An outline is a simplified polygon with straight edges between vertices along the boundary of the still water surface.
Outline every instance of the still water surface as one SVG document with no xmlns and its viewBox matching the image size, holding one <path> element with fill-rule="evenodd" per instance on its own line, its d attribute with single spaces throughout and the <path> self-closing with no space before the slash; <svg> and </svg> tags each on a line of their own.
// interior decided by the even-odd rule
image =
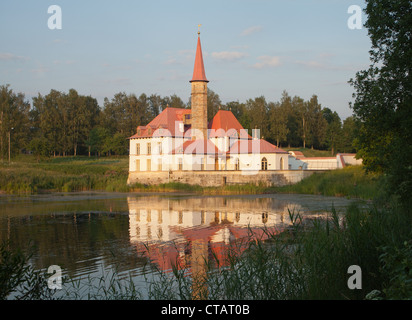
<svg viewBox="0 0 412 320">
<path fill-rule="evenodd" d="M 116 270 L 118 275 L 131 276 L 138 282 L 144 282 L 148 273 L 153 272 L 154 268 L 147 268 L 148 264 L 154 265 L 158 270 L 167 271 L 171 269 L 173 263 L 192 261 L 192 266 L 198 257 L 212 254 L 216 257 L 223 258 L 225 246 L 248 235 L 252 230 L 257 236 L 264 235 L 263 228 L 270 229 L 272 233 L 280 232 L 290 225 L 289 211 L 299 213 L 305 218 L 316 217 L 330 211 L 332 206 L 340 213 L 353 201 L 343 198 L 303 195 L 276 194 L 272 195 L 204 196 L 166 194 L 80 193 L 55 193 L 46 195 L 16 196 L 0 195 L 0 241 L 9 240 L 13 247 L 26 248 L 33 245 L 35 250 L 30 263 L 37 269 L 46 269 L 51 265 L 61 266 L 63 273 L 73 279 L 88 279 L 95 277 L 101 277 L 105 270 Z"/>
</svg>

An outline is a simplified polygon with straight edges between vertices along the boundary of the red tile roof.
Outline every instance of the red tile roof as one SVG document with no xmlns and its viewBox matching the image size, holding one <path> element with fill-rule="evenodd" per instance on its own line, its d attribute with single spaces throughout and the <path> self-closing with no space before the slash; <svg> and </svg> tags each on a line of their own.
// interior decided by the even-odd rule
<svg viewBox="0 0 412 320">
<path fill-rule="evenodd" d="M 236 137 L 247 138 L 251 138 L 251 137 L 242 126 L 236 118 L 231 111 L 219 110 L 209 124 L 208 128 L 211 130 L 209 136 L 209 138 L 228 136 L 232 137 Z"/>
<path fill-rule="evenodd" d="M 240 140 L 235 142 L 230 149 L 228 153 L 235 154 L 239 154 L 260 153 L 260 154 L 267 153 L 283 153 L 287 154 L 287 152 L 266 141 L 262 139 L 252 139 L 250 140 Z"/>
<path fill-rule="evenodd" d="M 222 154 L 213 142 L 210 140 L 196 139 L 198 140 L 193 140 L 185 141 L 182 146 L 179 147 L 172 151 L 172 154 L 206 154 L 216 154 L 214 155 Z"/>
<path fill-rule="evenodd" d="M 202 81 L 209 82 L 206 78 L 203 60 L 201 45 L 200 41 L 200 37 L 198 37 L 196 54 L 195 59 L 194 70 L 192 80 L 189 82 L 198 81 Z"/>
<path fill-rule="evenodd" d="M 179 132 L 179 125 L 175 122 L 183 121 L 185 116 L 192 113 L 190 109 L 176 108 L 171 108 L 169 107 L 165 109 L 146 126 L 141 126 L 137 127 L 137 133 L 129 138 L 129 139 L 150 137 L 155 136 L 159 137 L 170 133 L 171 137 L 179 136 L 183 136 L 184 132 Z M 184 131 L 186 131 L 189 127 L 185 126 Z"/>
<path fill-rule="evenodd" d="M 209 258 L 208 253 L 218 259 L 220 266 L 228 266 L 230 262 L 228 258 L 230 254 L 241 255 L 249 246 L 250 241 L 259 239 L 264 240 L 268 239 L 270 234 L 278 234 L 285 229 L 270 226 L 264 229 L 259 227 L 247 227 L 228 225 L 229 231 L 234 241 L 244 239 L 247 241 L 242 241 L 233 246 L 221 241 L 213 241 L 213 237 L 218 234 L 218 232 L 224 228 L 223 224 L 211 225 L 207 227 L 194 227 L 184 228 L 171 225 L 170 230 L 178 234 L 183 236 L 184 241 L 161 243 L 162 242 L 137 243 L 136 248 L 138 252 L 142 252 L 149 258 L 151 263 L 155 263 L 161 270 L 168 272 L 174 267 L 180 270 L 184 268 L 189 268 L 190 272 L 193 265 L 187 264 L 187 262 L 180 252 L 187 252 L 191 258 L 195 258 L 192 251 L 196 243 L 207 244 L 206 251 L 200 254 L 206 255 L 201 257 L 207 259 Z"/>
</svg>

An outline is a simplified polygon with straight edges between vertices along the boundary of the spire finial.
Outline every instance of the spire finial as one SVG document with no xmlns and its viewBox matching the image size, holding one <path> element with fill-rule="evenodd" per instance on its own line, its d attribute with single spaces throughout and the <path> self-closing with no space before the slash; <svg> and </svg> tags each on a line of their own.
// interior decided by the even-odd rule
<svg viewBox="0 0 412 320">
<path fill-rule="evenodd" d="M 192 80 L 189 82 L 198 81 L 203 81 L 208 82 L 208 80 L 206 79 L 203 61 L 202 50 L 201 51 L 200 31 L 200 27 L 201 25 L 199 23 L 198 28 L 199 28 L 198 35 L 196 51 L 194 68 Z"/>
<path fill-rule="evenodd" d="M 198 35 L 200 35 L 200 30 L 201 24 L 198 24 Z"/>
</svg>

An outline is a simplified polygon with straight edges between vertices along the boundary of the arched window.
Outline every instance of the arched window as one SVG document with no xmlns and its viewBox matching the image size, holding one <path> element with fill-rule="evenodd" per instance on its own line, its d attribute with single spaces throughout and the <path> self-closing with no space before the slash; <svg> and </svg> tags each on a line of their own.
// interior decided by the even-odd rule
<svg viewBox="0 0 412 320">
<path fill-rule="evenodd" d="M 261 170 L 267 170 L 267 165 L 268 165 L 266 157 L 262 158 L 261 166 Z"/>
<path fill-rule="evenodd" d="M 284 160 L 282 156 L 280 159 L 280 170 L 284 170 Z"/>
</svg>

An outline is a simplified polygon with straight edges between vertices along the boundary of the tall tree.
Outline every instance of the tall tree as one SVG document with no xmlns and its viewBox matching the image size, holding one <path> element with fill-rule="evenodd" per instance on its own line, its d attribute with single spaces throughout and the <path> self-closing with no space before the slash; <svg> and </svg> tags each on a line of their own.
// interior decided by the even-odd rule
<svg viewBox="0 0 412 320">
<path fill-rule="evenodd" d="M 301 139 L 303 146 L 303 148 L 306 148 L 306 141 L 308 133 L 308 116 L 307 105 L 302 98 L 298 97 L 299 96 L 294 96 L 292 100 L 292 108 L 297 116 L 298 120 L 298 129 Z"/>
<path fill-rule="evenodd" d="M 298 146 L 300 143 L 300 138 L 298 134 L 298 130 L 300 121 L 298 118 L 298 114 L 296 109 L 292 103 L 292 97 L 288 94 L 286 90 L 283 90 L 280 102 L 281 107 L 287 115 L 287 125 L 288 131 L 286 140 L 289 147 L 294 146 Z"/>
<path fill-rule="evenodd" d="M 207 98 L 207 121 L 211 121 L 221 107 L 222 103 L 218 94 L 217 94 L 212 90 L 209 88 L 208 87 Z"/>
<path fill-rule="evenodd" d="M 308 141 L 312 148 L 320 149 L 323 144 L 324 144 L 326 136 L 326 132 L 328 123 L 323 116 L 321 105 L 318 102 L 318 97 L 315 95 L 313 95 L 310 100 L 306 102 L 307 122 Z"/>
<path fill-rule="evenodd" d="M 105 128 L 109 129 L 110 132 L 113 136 L 117 131 L 127 136 L 134 134 L 138 125 L 145 125 L 154 117 L 152 101 L 143 93 L 138 97 L 134 94 L 127 95 L 125 92 L 119 92 L 110 100 L 107 98 L 104 99 L 104 105 L 100 120 L 100 125 Z"/>
<path fill-rule="evenodd" d="M 345 152 L 356 153 L 356 150 L 354 142 L 359 134 L 359 130 L 360 124 L 358 120 L 353 116 L 351 116 L 346 118 L 343 122 L 342 129 L 342 151 Z"/>
<path fill-rule="evenodd" d="M 174 94 L 170 96 L 167 96 L 161 99 L 161 107 L 163 111 L 168 105 L 168 107 L 177 108 L 185 108 L 186 106 L 182 99 L 175 94 Z"/>
<path fill-rule="evenodd" d="M 328 125 L 326 131 L 326 144 L 330 151 L 331 149 L 331 154 L 334 155 L 340 145 L 341 141 L 342 133 L 342 125 L 341 120 L 339 116 L 336 111 L 333 111 L 329 108 L 323 108 L 323 118 L 327 121 Z"/>
<path fill-rule="evenodd" d="M 7 155 L 9 159 L 12 154 L 25 147 L 28 143 L 29 115 L 30 104 L 25 99 L 24 93 L 16 93 L 11 89 L 9 89 L 9 85 L 0 86 L 0 151 L 2 161 Z"/>
<path fill-rule="evenodd" d="M 246 102 L 246 109 L 248 113 L 250 120 L 250 129 L 253 130 L 257 129 L 260 130 L 260 137 L 265 137 L 269 136 L 269 132 L 268 127 L 269 129 L 268 110 L 268 105 L 264 96 L 261 96 L 254 99 L 248 99 Z"/>
<path fill-rule="evenodd" d="M 160 112 L 164 110 L 162 103 L 162 99 L 160 95 L 154 94 L 153 94 L 148 98 L 149 102 L 149 108 L 151 115 L 152 113 L 154 118 L 155 117 L 160 114 Z"/>
<path fill-rule="evenodd" d="M 358 153 L 367 169 L 371 171 L 382 171 L 388 174 L 391 182 L 391 190 L 395 191 L 405 203 L 411 204 L 412 182 L 412 147 L 409 142 L 412 138 L 412 34 L 411 30 L 412 20 L 412 2 L 408 0 L 366 0 L 366 7 L 365 12 L 368 17 L 365 26 L 368 30 L 368 34 L 371 40 L 372 48 L 369 52 L 372 63 L 368 70 L 359 71 L 354 79 L 349 80 L 355 89 L 353 109 L 354 115 L 363 123 L 357 141 Z"/>
<path fill-rule="evenodd" d="M 270 136 L 276 141 L 276 145 L 279 147 L 280 142 L 285 141 L 289 132 L 289 128 L 287 127 L 288 111 L 284 104 L 270 102 L 268 105 L 269 110 L 270 132 Z"/>
<path fill-rule="evenodd" d="M 33 109 L 31 112 L 31 118 L 35 129 L 33 133 L 37 140 L 35 146 L 42 146 L 42 155 L 46 154 L 46 146 L 53 155 L 62 153 L 64 155 L 71 153 L 77 155 L 79 146 L 85 146 L 91 129 L 96 125 L 97 120 L 100 110 L 96 99 L 89 96 L 79 95 L 76 90 L 70 89 L 68 94 L 53 90 L 45 96 L 39 95 L 33 98 Z"/>
<path fill-rule="evenodd" d="M 37 142 L 36 146 L 42 146 L 42 155 L 48 154 L 46 148 L 51 148 L 48 151 L 56 155 L 56 152 L 63 151 L 63 147 L 67 144 L 62 140 L 68 137 L 64 134 L 66 128 L 63 123 L 64 118 L 63 105 L 63 93 L 55 90 L 51 90 L 50 93 L 45 96 L 38 94 L 38 96 L 33 98 L 33 109 L 31 115 L 33 119 L 33 124 L 36 129 L 35 136 Z"/>
</svg>

